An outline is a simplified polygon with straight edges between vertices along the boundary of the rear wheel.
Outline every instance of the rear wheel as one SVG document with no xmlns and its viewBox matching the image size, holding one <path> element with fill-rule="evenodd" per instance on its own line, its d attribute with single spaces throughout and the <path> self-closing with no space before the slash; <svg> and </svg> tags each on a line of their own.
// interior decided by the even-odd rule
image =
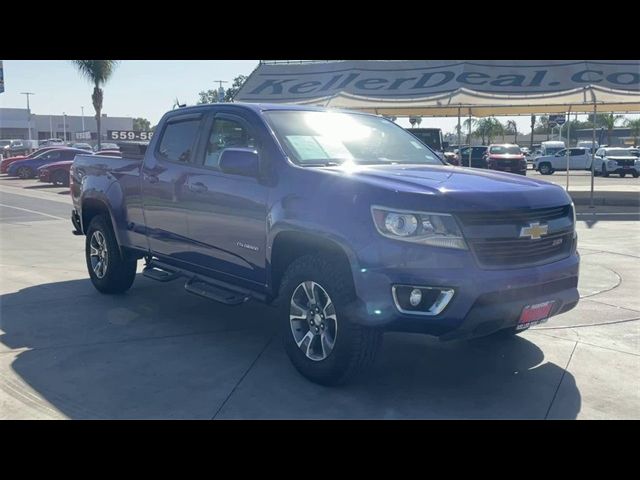
<svg viewBox="0 0 640 480">
<path fill-rule="evenodd" d="M 539 172 L 543 175 L 550 175 L 554 172 L 552 168 L 550 163 L 545 163 L 539 164 Z"/>
<path fill-rule="evenodd" d="M 33 178 L 34 174 L 32 169 L 28 167 L 20 167 L 17 172 L 18 176 L 23 179 L 28 179 Z"/>
<path fill-rule="evenodd" d="M 638 178 L 640 174 L 637 172 L 632 172 L 633 179 L 634 178 Z"/>
<path fill-rule="evenodd" d="M 137 264 L 137 260 L 124 257 L 121 253 L 110 222 L 106 215 L 98 215 L 92 219 L 86 235 L 85 254 L 88 271 L 94 287 L 100 292 L 109 294 L 122 293 L 130 288 L 135 278 Z"/>
<path fill-rule="evenodd" d="M 58 170 L 54 172 L 52 180 L 55 185 L 68 186 L 69 186 L 69 177 L 67 173 L 63 170 Z"/>
<path fill-rule="evenodd" d="M 379 330 L 354 323 L 346 316 L 345 307 L 355 299 L 355 293 L 350 272 L 347 268 L 320 255 L 309 255 L 294 261 L 287 270 L 281 283 L 279 303 L 284 347 L 292 363 L 301 374 L 313 382 L 325 385 L 335 385 L 345 383 L 373 362 L 382 340 L 382 334 Z"/>
</svg>

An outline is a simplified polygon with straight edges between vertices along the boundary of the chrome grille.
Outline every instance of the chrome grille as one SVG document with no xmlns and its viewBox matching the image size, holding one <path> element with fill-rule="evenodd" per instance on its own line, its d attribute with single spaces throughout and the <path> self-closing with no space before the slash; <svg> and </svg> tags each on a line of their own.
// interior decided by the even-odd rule
<svg viewBox="0 0 640 480">
<path fill-rule="evenodd" d="M 465 213 L 457 214 L 457 216 L 465 226 L 491 225 L 500 224 L 508 224 L 525 225 L 535 222 L 546 222 L 571 215 L 571 204 L 565 206 L 540 209 L 528 209 L 501 211 L 495 211 L 472 213 Z"/>
</svg>

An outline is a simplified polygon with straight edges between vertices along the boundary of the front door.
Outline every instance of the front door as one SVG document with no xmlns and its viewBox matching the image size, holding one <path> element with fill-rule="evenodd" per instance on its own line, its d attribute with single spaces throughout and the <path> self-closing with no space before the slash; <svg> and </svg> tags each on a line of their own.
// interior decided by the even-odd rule
<svg viewBox="0 0 640 480">
<path fill-rule="evenodd" d="M 255 148 L 261 155 L 260 142 L 256 135 L 256 128 L 245 118 L 233 114 L 218 113 L 209 121 L 199 163 L 189 176 L 186 195 L 191 206 L 189 213 L 189 233 L 192 240 L 192 257 L 199 265 L 211 270 L 213 274 L 222 274 L 263 285 L 266 279 L 265 264 L 267 201 L 268 189 L 261 179 L 225 173 L 220 170 L 219 161 L 221 152 L 226 148 Z"/>
<path fill-rule="evenodd" d="M 166 121 L 154 147 L 145 157 L 141 175 L 141 188 L 147 237 L 149 241 L 149 247 L 153 253 L 170 259 L 188 261 L 189 257 L 188 226 L 188 209 L 186 183 L 190 167 L 195 160 L 199 134 L 203 119 L 203 114 L 184 114 L 173 116 Z"/>
</svg>

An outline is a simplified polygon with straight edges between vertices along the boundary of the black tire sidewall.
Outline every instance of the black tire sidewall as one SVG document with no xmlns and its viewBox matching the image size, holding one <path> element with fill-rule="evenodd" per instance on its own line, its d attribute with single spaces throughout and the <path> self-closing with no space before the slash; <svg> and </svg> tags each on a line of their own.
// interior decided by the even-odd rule
<svg viewBox="0 0 640 480">
<path fill-rule="evenodd" d="M 343 268 L 327 259 L 315 256 L 307 256 L 293 262 L 286 274 L 281 285 L 278 303 L 282 339 L 285 350 L 294 365 L 302 375 L 315 382 L 326 385 L 336 385 L 342 383 L 349 376 L 348 371 L 353 362 L 359 329 L 368 328 L 356 324 L 349 320 L 345 312 L 345 307 L 356 298 L 349 272 L 349 278 Z M 291 298 L 296 288 L 303 282 L 311 280 L 318 284 L 327 292 L 335 307 L 337 322 L 337 330 L 334 348 L 330 354 L 324 360 L 314 361 L 306 357 L 305 353 L 298 347 L 291 331 L 289 315 Z"/>
<path fill-rule="evenodd" d="M 28 179 L 30 178 L 34 175 L 29 167 L 21 167 L 18 171 L 18 176 L 23 179 Z"/>
<path fill-rule="evenodd" d="M 97 290 L 103 293 L 121 293 L 127 290 L 131 285 L 135 277 L 136 264 L 136 260 L 126 260 L 122 258 L 119 247 L 109 220 L 105 215 L 97 215 L 91 221 L 87 232 L 85 244 L 85 256 L 87 267 L 92 283 Z M 90 243 L 93 235 L 96 230 L 101 232 L 105 239 L 107 250 L 107 269 L 106 273 L 102 278 L 98 278 L 92 268 L 90 254 Z"/>
<path fill-rule="evenodd" d="M 54 172 L 52 178 L 52 182 L 55 186 L 59 184 L 65 187 L 68 182 L 69 181 L 65 181 L 65 172 L 61 170 L 57 170 L 59 171 Z"/>
</svg>

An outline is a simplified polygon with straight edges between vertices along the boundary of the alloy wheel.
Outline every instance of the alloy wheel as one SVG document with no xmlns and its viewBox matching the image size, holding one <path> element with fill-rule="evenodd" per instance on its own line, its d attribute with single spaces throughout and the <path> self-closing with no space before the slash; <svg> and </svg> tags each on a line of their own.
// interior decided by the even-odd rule
<svg viewBox="0 0 640 480">
<path fill-rule="evenodd" d="M 105 275 L 107 271 L 108 261 L 108 252 L 105 238 L 102 232 L 97 229 L 93 234 L 90 241 L 90 258 L 93 271 L 97 278 L 102 279 Z"/>
<path fill-rule="evenodd" d="M 337 332 L 337 320 L 335 306 L 325 289 L 317 283 L 312 281 L 306 281 L 299 284 L 294 291 L 290 301 L 290 326 L 295 341 L 298 346 L 310 360 L 321 361 L 327 358 L 334 349 Z"/>
</svg>

